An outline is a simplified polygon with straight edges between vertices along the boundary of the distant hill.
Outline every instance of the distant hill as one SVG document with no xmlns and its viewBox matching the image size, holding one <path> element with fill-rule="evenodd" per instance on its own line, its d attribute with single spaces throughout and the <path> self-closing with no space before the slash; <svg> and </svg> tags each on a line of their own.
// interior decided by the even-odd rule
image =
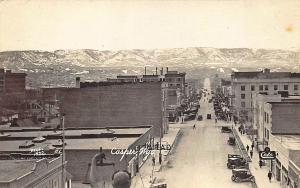
<svg viewBox="0 0 300 188">
<path fill-rule="evenodd" d="M 142 74 L 145 66 L 149 67 L 149 71 L 153 71 L 157 67 L 164 67 L 177 68 L 188 73 L 199 69 L 208 68 L 220 68 L 225 69 L 249 67 L 256 68 L 262 68 L 267 67 L 275 69 L 284 68 L 293 71 L 297 71 L 299 67 L 299 53 L 293 51 L 275 50 L 238 48 L 232 49 L 200 48 L 193 48 L 158 49 L 148 50 L 131 50 L 109 51 L 102 51 L 86 49 L 80 50 L 59 50 L 51 52 L 43 51 L 14 51 L 0 52 L 0 67 L 28 73 L 29 86 L 35 87 L 41 85 L 67 85 L 71 82 L 72 84 L 75 76 L 80 75 L 87 80 L 95 80 L 104 79 L 107 77 L 113 77 L 118 74 Z M 57 79 L 55 84 L 51 77 L 59 77 L 62 79 Z"/>
</svg>

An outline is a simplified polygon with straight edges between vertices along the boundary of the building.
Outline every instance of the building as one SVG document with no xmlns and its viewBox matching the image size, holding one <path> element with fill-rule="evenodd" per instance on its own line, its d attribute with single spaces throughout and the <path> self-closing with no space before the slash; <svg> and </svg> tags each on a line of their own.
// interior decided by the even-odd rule
<svg viewBox="0 0 300 188">
<path fill-rule="evenodd" d="M 168 131 L 168 119 L 166 110 L 167 104 L 167 83 L 163 82 L 145 82 L 129 83 L 107 82 L 81 82 L 79 88 L 44 89 L 44 96 L 56 96 L 60 106 L 60 111 L 66 114 L 65 127 L 117 127 L 121 126 L 123 127 L 134 126 L 153 125 L 155 134 L 157 136 L 161 136 Z"/>
<path fill-rule="evenodd" d="M 64 169 L 64 175 L 62 172 L 62 163 L 61 157 L 56 157 L 40 158 L 33 155 L 13 154 L 0 154 L 0 188 L 33 188 L 31 187 L 39 188 L 71 188 L 71 177 L 69 173 Z M 64 187 L 62 182 L 63 176 L 65 178 Z"/>
<path fill-rule="evenodd" d="M 289 96 L 275 95 L 259 94 L 255 94 L 253 99 L 254 109 L 253 128 L 257 130 L 257 141 L 263 145 L 268 145 L 270 134 L 300 134 L 300 96 Z"/>
<path fill-rule="evenodd" d="M 92 169 L 90 164 L 93 163 L 92 158 L 99 152 L 99 148 L 101 147 L 106 158 L 105 163 L 114 163 L 114 165 L 96 167 L 102 172 L 99 172 L 99 176 L 103 181 L 110 182 L 113 173 L 118 170 L 128 170 L 134 176 L 137 171 L 137 166 L 141 167 L 149 155 L 145 149 L 150 145 L 154 148 L 153 130 L 152 126 L 128 127 L 124 128 L 120 127 L 84 129 L 66 129 L 65 134 L 65 151 L 66 169 L 71 175 L 73 183 L 89 183 L 89 175 Z M 47 130 L 41 129 L 22 129 L 18 128 L 12 129 L 2 129 L 2 131 L 7 137 L 1 137 L 0 146 L 0 152 L 4 154 L 20 153 L 24 155 L 33 154 L 38 150 L 49 155 L 60 153 L 62 148 L 62 143 L 60 141 L 62 137 L 61 129 L 59 130 L 51 129 Z M 140 155 L 130 154 L 122 155 L 121 151 L 126 151 L 141 150 Z M 42 136 L 45 140 L 44 141 L 34 142 L 34 138 L 41 138 Z M 24 143 L 28 144 L 26 148 L 19 146 L 24 146 Z M 27 143 L 33 143 L 30 145 Z"/>
<path fill-rule="evenodd" d="M 185 77 L 186 73 L 180 73 L 177 71 L 169 71 L 167 67 L 167 71 L 165 75 L 165 80 L 168 84 L 168 105 L 180 105 L 185 94 Z"/>
<path fill-rule="evenodd" d="M 263 93 L 265 94 L 255 94 L 253 98 L 254 113 L 253 120 L 254 129 L 258 129 L 255 137 L 257 142 L 257 146 L 260 151 L 264 150 L 265 147 L 269 147 L 271 150 L 276 152 L 276 160 L 269 160 L 265 161 L 274 175 L 276 180 L 280 181 L 282 188 L 298 188 L 300 177 L 300 131 L 300 96 L 289 96 L 285 93 L 277 94 L 278 95 Z"/>
<path fill-rule="evenodd" d="M 231 76 L 233 97 L 233 105 L 235 108 L 234 113 L 236 117 L 243 122 L 245 121 L 252 122 L 252 116 L 253 108 L 252 99 L 254 94 L 259 93 L 275 94 L 280 91 L 284 91 L 288 92 L 288 95 L 296 95 L 300 94 L 299 88 L 300 82 L 300 73 L 282 72 L 271 72 L 268 68 L 263 71 L 251 72 L 233 72 Z"/>
<path fill-rule="evenodd" d="M 25 91 L 26 81 L 26 74 L 24 73 L 12 73 L 11 70 L 8 70 L 0 69 L 0 94 L 22 93 L 26 92 Z"/>
</svg>

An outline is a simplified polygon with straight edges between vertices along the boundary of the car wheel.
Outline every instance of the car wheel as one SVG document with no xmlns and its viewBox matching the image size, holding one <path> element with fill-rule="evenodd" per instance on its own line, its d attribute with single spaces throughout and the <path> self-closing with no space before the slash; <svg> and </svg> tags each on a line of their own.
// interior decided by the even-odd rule
<svg viewBox="0 0 300 188">
<path fill-rule="evenodd" d="M 232 182 L 233 180 L 234 182 L 236 178 L 233 174 L 231 177 Z"/>
<path fill-rule="evenodd" d="M 236 176 L 235 181 L 239 183 L 240 181 L 241 183 L 241 179 L 237 177 Z"/>
</svg>

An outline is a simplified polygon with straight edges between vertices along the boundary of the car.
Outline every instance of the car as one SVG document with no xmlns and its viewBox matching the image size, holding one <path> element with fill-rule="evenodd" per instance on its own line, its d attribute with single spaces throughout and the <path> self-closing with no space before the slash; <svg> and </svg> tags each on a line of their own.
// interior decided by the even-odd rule
<svg viewBox="0 0 300 188">
<path fill-rule="evenodd" d="M 235 145 L 236 143 L 235 137 L 234 136 L 230 136 L 227 142 L 229 145 Z"/>
<path fill-rule="evenodd" d="M 203 119 L 202 115 L 198 115 L 197 119 L 198 121 L 202 121 Z"/>
<path fill-rule="evenodd" d="M 227 126 L 222 126 L 221 131 L 223 133 L 231 133 L 232 132 L 231 128 L 230 128 Z"/>
<path fill-rule="evenodd" d="M 255 178 L 248 169 L 243 169 L 243 168 L 241 169 L 233 169 L 232 172 L 231 180 L 234 182 L 255 182 Z"/>
<path fill-rule="evenodd" d="M 211 114 L 207 114 L 207 119 L 211 119 Z"/>
<path fill-rule="evenodd" d="M 248 168 L 249 166 L 247 162 L 244 158 L 236 157 L 238 158 L 229 158 L 227 161 L 227 168 L 231 169 L 240 168 Z"/>
</svg>

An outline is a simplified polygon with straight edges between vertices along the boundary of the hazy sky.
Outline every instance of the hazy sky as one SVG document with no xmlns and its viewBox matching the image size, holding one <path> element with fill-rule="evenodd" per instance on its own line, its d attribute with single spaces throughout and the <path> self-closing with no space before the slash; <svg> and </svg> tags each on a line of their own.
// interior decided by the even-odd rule
<svg viewBox="0 0 300 188">
<path fill-rule="evenodd" d="M 233 48 L 237 47 L 258 48 L 274 48 L 295 50 L 300 48 L 300 0 L 292 0 L 267 1 L 259 0 L 234 0 L 218 1 L 214 0 L 182 1 L 141 1 L 125 0 L 121 1 L 71 0 L 44 0 L 18 1 L 13 0 L 9 1 L 0 1 L 0 51 L 13 50 L 45 50 L 68 49 L 116 49 L 151 48 L 198 47 L 224 47 Z"/>
</svg>

